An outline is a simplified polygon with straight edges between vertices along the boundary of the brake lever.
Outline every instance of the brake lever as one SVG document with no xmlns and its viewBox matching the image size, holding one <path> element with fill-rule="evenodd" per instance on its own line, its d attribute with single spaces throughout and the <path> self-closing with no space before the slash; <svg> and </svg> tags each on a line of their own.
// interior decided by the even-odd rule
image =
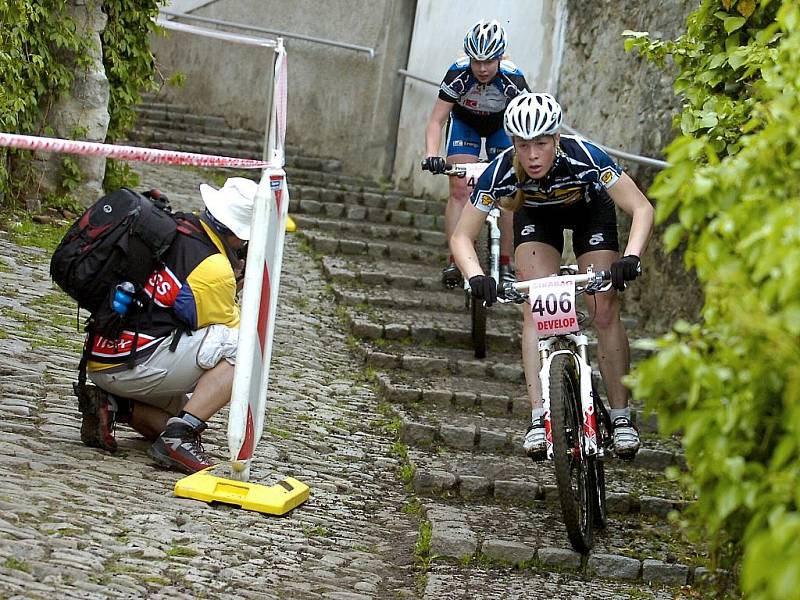
<svg viewBox="0 0 800 600">
<path fill-rule="evenodd" d="M 523 294 L 513 287 L 513 283 L 506 283 L 502 285 L 502 295 L 498 294 L 498 302 L 503 303 L 507 303 L 522 304 L 527 300 L 528 296 L 527 294 Z"/>
</svg>

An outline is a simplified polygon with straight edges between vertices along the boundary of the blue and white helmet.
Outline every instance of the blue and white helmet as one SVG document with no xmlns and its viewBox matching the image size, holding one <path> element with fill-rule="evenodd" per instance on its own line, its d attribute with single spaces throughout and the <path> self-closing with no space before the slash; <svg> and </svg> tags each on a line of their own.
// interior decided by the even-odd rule
<svg viewBox="0 0 800 600">
<path fill-rule="evenodd" d="M 481 20 L 468 30 L 464 39 L 464 49 L 467 55 L 476 60 L 485 61 L 498 59 L 502 57 L 506 48 L 506 35 L 504 30 L 497 20 L 493 20 L 489 22 Z"/>
<path fill-rule="evenodd" d="M 531 93 L 527 92 L 519 95 L 509 102 L 504 114 L 504 127 L 507 135 L 529 140 L 545 135 L 553 135 L 559 132 L 562 122 L 562 110 L 559 104 L 552 95 L 544 93 Z"/>
</svg>

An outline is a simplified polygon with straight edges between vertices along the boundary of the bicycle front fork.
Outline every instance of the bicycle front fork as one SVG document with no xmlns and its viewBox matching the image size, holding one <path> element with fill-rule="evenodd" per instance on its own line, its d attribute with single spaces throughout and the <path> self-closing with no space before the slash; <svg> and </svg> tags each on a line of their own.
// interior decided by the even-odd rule
<svg viewBox="0 0 800 600">
<path fill-rule="evenodd" d="M 597 418 L 594 407 L 594 393 L 592 383 L 592 374 L 587 355 L 588 340 L 584 334 L 567 334 L 563 336 L 540 339 L 538 344 L 541 366 L 539 374 L 541 385 L 547 445 L 547 458 L 553 460 L 553 444 L 550 415 L 550 366 L 554 356 L 561 354 L 567 354 L 573 359 L 578 375 L 580 396 L 582 432 L 580 439 L 584 456 L 593 456 L 602 459 L 604 454 L 602 445 L 598 443 L 597 426 Z M 575 350 L 567 349 L 551 350 L 558 337 L 567 338 L 575 345 Z"/>
</svg>

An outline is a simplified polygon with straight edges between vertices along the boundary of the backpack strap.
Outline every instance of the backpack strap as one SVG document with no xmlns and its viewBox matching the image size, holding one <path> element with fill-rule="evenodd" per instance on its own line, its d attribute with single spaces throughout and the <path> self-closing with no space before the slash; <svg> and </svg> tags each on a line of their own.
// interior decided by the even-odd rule
<svg viewBox="0 0 800 600">
<path fill-rule="evenodd" d="M 85 392 L 87 376 L 87 367 L 95 339 L 95 335 L 94 322 L 90 319 L 86 327 L 87 335 L 79 364 L 78 371 L 77 394 L 80 397 Z"/>
</svg>

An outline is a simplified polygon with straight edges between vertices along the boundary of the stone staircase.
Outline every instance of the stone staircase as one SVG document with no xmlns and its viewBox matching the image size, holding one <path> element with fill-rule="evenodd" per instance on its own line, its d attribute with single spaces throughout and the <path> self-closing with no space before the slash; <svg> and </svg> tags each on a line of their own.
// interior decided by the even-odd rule
<svg viewBox="0 0 800 600">
<path fill-rule="evenodd" d="M 488 324 L 490 350 L 486 360 L 475 360 L 470 349 L 469 317 L 461 290 L 443 291 L 438 280 L 446 252 L 443 231 L 443 202 L 414 198 L 370 180 L 341 174 L 336 159 L 301 156 L 290 146 L 287 157 L 290 209 L 310 258 L 320 263 L 344 325 L 349 331 L 352 350 L 363 357 L 365 374 L 374 380 L 379 401 L 384 404 L 387 431 L 398 437 L 394 447 L 399 482 L 410 494 L 408 509 L 421 520 L 417 556 L 424 598 L 457 597 L 511 597 L 563 597 L 546 592 L 553 581 L 564 583 L 571 596 L 673 598 L 676 587 L 698 582 L 706 572 L 703 549 L 689 544 L 668 516 L 691 502 L 664 472 L 666 467 L 684 467 L 679 442 L 655 435 L 655 420 L 635 407 L 643 434 L 643 449 L 632 463 L 610 460 L 605 464 L 610 517 L 608 529 L 596 532 L 594 552 L 584 557 L 571 550 L 561 518 L 552 463 L 533 463 L 522 454 L 521 443 L 530 414 L 521 365 L 519 307 L 492 307 Z M 220 118 L 192 116 L 180 108 L 151 102 L 143 107 L 134 142 L 161 147 L 251 157 L 260 157 L 260 134 L 226 129 Z M 634 350 L 634 361 L 644 354 Z"/>
</svg>

